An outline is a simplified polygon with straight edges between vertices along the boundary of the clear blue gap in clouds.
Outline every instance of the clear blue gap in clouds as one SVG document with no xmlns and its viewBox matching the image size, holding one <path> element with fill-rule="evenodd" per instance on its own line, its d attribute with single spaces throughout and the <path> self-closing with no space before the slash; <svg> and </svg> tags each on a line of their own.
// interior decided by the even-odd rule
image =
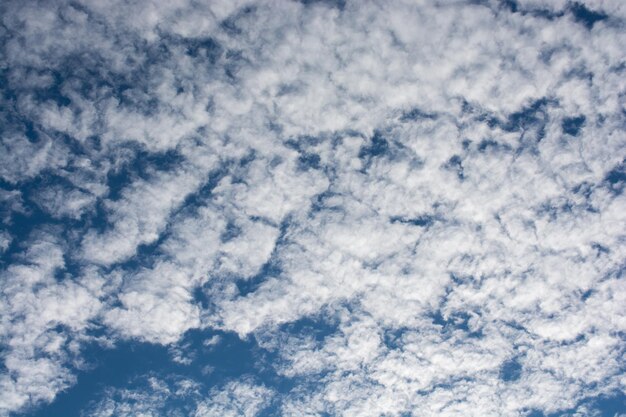
<svg viewBox="0 0 626 417">
<path fill-rule="evenodd" d="M 58 395 L 51 404 L 33 407 L 23 414 L 34 417 L 62 416 L 67 417 L 80 417 L 98 402 L 109 389 L 150 390 L 146 385 L 148 377 L 165 378 L 188 378 L 200 384 L 201 393 L 207 394 L 211 388 L 218 388 L 229 382 L 245 375 L 280 393 L 286 394 L 296 386 L 315 382 L 297 378 L 287 378 L 276 373 L 274 366 L 281 364 L 275 351 L 261 348 L 254 337 L 243 339 L 232 333 L 208 330 L 189 330 L 176 345 L 181 347 L 182 353 L 193 360 L 190 364 L 182 364 L 172 360 L 172 347 L 155 344 L 130 341 L 116 341 L 114 347 L 108 348 L 93 342 L 83 350 L 82 355 L 85 361 L 84 368 L 76 373 L 77 383 Z M 314 340 L 318 344 L 337 331 L 337 323 L 327 321 L 319 317 L 307 317 L 281 326 L 279 330 L 288 336 Z M 178 402 L 177 407 L 192 412 L 196 404 L 190 399 L 174 396 L 171 403 Z M 280 409 L 280 403 L 272 402 L 258 416 L 276 416 Z M 203 344 L 216 335 L 220 340 L 214 345 Z"/>
<path fill-rule="evenodd" d="M 577 406 L 586 406 L 590 413 L 590 415 L 602 417 L 614 417 L 619 416 L 626 411 L 626 395 L 621 392 L 615 392 L 610 395 L 593 397 L 588 398 L 580 402 Z M 529 417 L 551 417 L 572 416 L 576 414 L 576 409 L 571 409 L 549 414 L 545 414 L 540 411 L 535 411 L 530 414 Z"/>
<path fill-rule="evenodd" d="M 522 7 L 519 1 L 513 0 L 500 0 L 500 4 L 506 9 L 513 13 L 517 13 L 539 17 L 551 20 L 562 17 L 570 14 L 575 21 L 583 25 L 588 29 L 592 29 L 595 23 L 601 21 L 608 19 L 608 15 L 604 13 L 593 10 L 587 7 L 584 3 L 576 1 L 569 1 L 563 11 L 551 11 L 540 6 L 536 7 Z"/>
<path fill-rule="evenodd" d="M 159 378 L 176 377 L 184 377 L 192 379 L 201 384 L 201 390 L 206 394 L 211 388 L 220 386 L 229 381 L 245 375 L 251 375 L 269 386 L 284 387 L 285 381 L 274 373 L 270 365 L 276 358 L 272 353 L 260 348 L 253 337 L 243 341 L 236 334 L 212 331 L 189 330 L 177 345 L 184 346 L 183 352 L 194 359 L 191 364 L 181 364 L 172 360 L 172 354 L 168 346 L 131 341 L 117 341 L 114 348 L 105 348 L 98 344 L 92 343 L 84 349 L 83 355 L 87 368 L 77 373 L 77 383 L 63 392 L 49 405 L 40 405 L 26 414 L 35 417 L 61 416 L 66 417 L 78 417 L 90 407 L 101 400 L 107 389 L 146 389 L 146 379 L 151 376 Z M 219 336 L 220 340 L 215 346 L 204 346 L 204 342 L 214 336 Z M 184 404 L 193 411 L 194 403 Z M 210 371 L 202 371 L 209 365 Z"/>
</svg>

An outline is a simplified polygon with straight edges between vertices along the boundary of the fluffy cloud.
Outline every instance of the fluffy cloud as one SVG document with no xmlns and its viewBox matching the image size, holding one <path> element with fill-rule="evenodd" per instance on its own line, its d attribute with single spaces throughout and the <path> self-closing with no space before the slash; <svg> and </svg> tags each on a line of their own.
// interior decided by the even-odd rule
<svg viewBox="0 0 626 417">
<path fill-rule="evenodd" d="M 170 415 L 192 415 L 196 417 L 211 417 L 215 416 L 236 417 L 253 417 L 270 403 L 273 393 L 264 386 L 255 384 L 249 380 L 245 380 L 238 382 L 230 382 L 221 387 L 216 387 L 205 393 L 200 384 L 192 380 L 179 378 L 164 380 L 151 376 L 139 382 L 140 388 L 132 390 L 120 389 L 107 392 L 104 399 L 93 405 L 89 411 L 90 415 L 99 417 L 128 416 L 154 417 L 165 414 Z M 182 399 L 187 406 L 177 405 Z"/>
<path fill-rule="evenodd" d="M 558 1 L 398 2 L 305 1 L 175 2 L 10 2 L 3 6 L 0 168 L 1 348 L 0 414 L 5 415 L 47 401 L 74 383 L 86 340 L 94 341 L 94 328 L 112 345 L 122 340 L 168 345 L 185 362 L 184 346 L 173 347 L 189 330 L 210 328 L 257 340 L 262 349 L 276 356 L 274 371 L 292 386 L 281 391 L 243 376 L 205 392 L 197 387 L 176 395 L 172 380 L 153 378 L 145 392 L 120 389 L 94 406 L 94 415 L 155 415 L 168 412 L 175 399 L 190 402 L 182 414 L 254 416 L 272 404 L 283 415 L 517 415 L 590 412 L 590 399 L 626 393 L 623 368 L 626 292 L 623 281 L 625 208 L 624 63 L 624 7 L 619 1 L 585 2 Z M 296 331 L 306 320 L 312 320 L 311 335 Z"/>
<path fill-rule="evenodd" d="M 218 415 L 228 417 L 234 417 L 238 416 L 249 417 L 255 416 L 269 404 L 273 395 L 272 391 L 263 386 L 254 385 L 247 381 L 230 383 L 221 390 L 213 390 L 210 395 L 210 399 L 198 404 L 194 417 L 208 417 Z"/>
<path fill-rule="evenodd" d="M 64 267 L 63 253 L 61 248 L 51 235 L 41 235 L 27 243 L 28 247 L 20 262 L 13 263 L 3 272 L 1 289 L 2 299 L 0 329 L 3 349 L 2 356 L 5 371 L 1 377 L 0 414 L 21 408 L 32 402 L 51 401 L 59 391 L 69 386 L 75 379 L 68 366 L 74 361 L 79 353 L 77 341 L 90 325 L 89 321 L 97 314 L 100 308 L 99 296 L 102 291 L 103 283 L 98 277 L 84 277 L 59 281 L 54 275 Z"/>
</svg>

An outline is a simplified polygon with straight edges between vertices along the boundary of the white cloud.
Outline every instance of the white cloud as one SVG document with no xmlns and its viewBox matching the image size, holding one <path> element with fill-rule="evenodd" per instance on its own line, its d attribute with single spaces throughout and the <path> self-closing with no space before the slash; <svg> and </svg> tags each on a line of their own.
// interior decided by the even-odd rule
<svg viewBox="0 0 626 417">
<path fill-rule="evenodd" d="M 14 263 L 2 272 L 0 333 L 4 349 L 2 357 L 6 371 L 0 379 L 0 414 L 4 415 L 33 403 L 52 400 L 59 391 L 66 388 L 76 380 L 69 365 L 78 352 L 73 351 L 71 341 L 79 337 L 89 325 L 89 320 L 95 317 L 101 307 L 96 291 L 104 284 L 97 278 L 82 277 L 76 280 L 57 281 L 54 275 L 64 267 L 63 251 L 52 236 L 44 234 L 29 242 L 29 247 L 20 263 Z"/>
<path fill-rule="evenodd" d="M 346 2 L 344 7 L 294 2 L 92 2 L 8 5 L 3 17 L 6 82 L 1 121 L 7 127 L 0 144 L 1 216 L 6 231 L 0 234 L 3 268 L 0 340 L 6 375 L 1 378 L 0 414 L 18 411 L 32 403 L 49 400 L 74 381 L 71 364 L 90 325 L 102 326 L 114 343 L 119 338 L 169 345 L 176 360 L 186 362 L 185 347 L 175 344 L 190 329 L 212 327 L 255 338 L 281 358 L 275 365 L 280 374 L 306 382 L 283 395 L 243 378 L 193 398 L 195 415 L 255 415 L 274 400 L 284 415 L 468 415 L 524 415 L 535 409 L 550 413 L 577 407 L 583 398 L 625 390 L 621 361 L 626 318 L 623 281 L 625 196 L 618 191 L 622 177 L 609 174 L 624 161 L 623 21 L 626 11 L 621 1 L 583 2 L 520 0 L 513 2 L 398 2 Z M 120 391 L 98 405 L 98 415 L 160 415 L 175 390 L 166 383 L 147 392 Z M 308 316 L 336 324 L 321 341 L 287 334 L 290 324 Z M 36 224 L 28 205 L 34 202 L 52 217 L 54 226 Z M 582 5 L 606 18 L 589 25 L 575 15 Z M 20 215 L 33 221 L 23 231 L 12 222 Z M 514 376 L 502 377 L 506 363 L 520 365 Z M 564 126 L 574 116 L 581 125 L 566 134 Z M 242 295 L 235 284 L 251 280 L 251 290 Z"/>
<path fill-rule="evenodd" d="M 164 414 L 173 416 L 192 415 L 198 417 L 211 417 L 215 416 L 234 417 L 252 417 L 268 405 L 274 395 L 272 391 L 261 385 L 257 385 L 248 379 L 238 382 L 232 381 L 206 392 L 198 382 L 189 379 L 171 378 L 165 380 L 152 376 L 145 376 L 140 379 L 140 387 L 133 390 L 122 389 L 110 390 L 105 394 L 105 398 L 92 406 L 89 411 L 89 415 L 100 417 L 115 417 L 135 416 L 156 417 Z M 181 405 L 181 400 L 186 402 Z"/>
<path fill-rule="evenodd" d="M 67 216 L 76 219 L 80 218 L 81 215 L 95 203 L 96 199 L 93 195 L 77 190 L 66 191 L 61 187 L 51 187 L 47 188 L 37 195 L 38 204 L 55 217 L 60 218 Z"/>
<path fill-rule="evenodd" d="M 109 203 L 112 213 L 110 221 L 113 225 L 113 230 L 98 234 L 93 231 L 86 235 L 83 242 L 83 251 L 87 260 L 106 265 L 126 259 L 134 254 L 138 245 L 154 242 L 165 227 L 171 211 L 180 205 L 186 197 L 201 184 L 199 176 L 182 169 L 181 172 L 162 174 L 153 182 L 140 180 L 129 188 L 120 200 Z"/>
<path fill-rule="evenodd" d="M 12 240 L 11 236 L 8 232 L 4 231 L 0 232 L 0 253 L 1 253 L 7 250 L 10 245 Z"/>
<path fill-rule="evenodd" d="M 261 385 L 254 385 L 248 381 L 231 382 L 221 389 L 212 390 L 209 394 L 209 399 L 198 404 L 194 416 L 197 417 L 210 417 L 214 416 L 235 417 L 254 417 L 263 409 L 269 405 L 274 394 L 272 391 Z"/>
<path fill-rule="evenodd" d="M 168 263 L 160 263 L 152 270 L 140 272 L 123 290 L 118 298 L 121 303 L 121 307 L 114 307 L 105 313 L 104 322 L 112 328 L 119 331 L 125 336 L 158 343 L 174 343 L 186 330 L 199 326 L 199 308 L 191 303 L 192 297 L 190 285 L 184 273 L 176 270 L 176 265 Z"/>
<path fill-rule="evenodd" d="M 171 401 L 186 399 L 193 399 L 198 396 L 199 386 L 197 382 L 187 379 L 176 378 L 164 380 L 153 376 L 143 376 L 136 381 L 138 387 L 132 390 L 128 389 L 110 389 L 105 392 L 102 400 L 90 406 L 85 415 L 100 417 L 129 417 L 133 416 L 150 417 L 160 416 L 165 412 L 169 415 L 176 416 L 183 415 L 188 410 L 173 408 L 167 408 Z"/>
</svg>

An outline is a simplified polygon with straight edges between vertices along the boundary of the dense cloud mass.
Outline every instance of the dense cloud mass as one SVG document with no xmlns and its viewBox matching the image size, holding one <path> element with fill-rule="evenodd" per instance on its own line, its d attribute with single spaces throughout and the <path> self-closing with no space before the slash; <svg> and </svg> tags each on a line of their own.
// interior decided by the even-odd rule
<svg viewBox="0 0 626 417">
<path fill-rule="evenodd" d="M 70 1 L 8 1 L 2 3 L 0 86 L 0 415 L 56 415 L 46 407 L 67 406 L 66 416 L 522 416 L 617 416 L 626 414 L 626 53 L 626 3 L 621 0 L 406 0 Z"/>
</svg>

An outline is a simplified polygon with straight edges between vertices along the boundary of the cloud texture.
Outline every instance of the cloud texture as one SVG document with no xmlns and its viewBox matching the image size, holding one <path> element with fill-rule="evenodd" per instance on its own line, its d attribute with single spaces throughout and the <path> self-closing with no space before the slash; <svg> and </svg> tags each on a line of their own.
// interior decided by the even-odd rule
<svg viewBox="0 0 626 417">
<path fill-rule="evenodd" d="M 158 365 L 125 387 L 103 387 L 82 411 L 83 415 L 114 416 L 193 415 L 197 416 L 503 416 L 608 415 L 608 402 L 626 399 L 625 347 L 626 317 L 626 166 L 625 4 L 621 0 L 405 1 L 58 1 L 4 1 L 1 10 L 0 187 L 0 416 L 43 410 L 63 392 L 73 389 L 98 360 L 92 349 L 113 350 L 125 342 L 163 346 L 177 365 L 200 371 L 193 378 L 181 377 Z M 207 383 L 216 366 L 202 355 L 230 349 L 220 334 L 246 343 L 259 366 Z M 194 331 L 216 334 L 197 346 L 187 340 Z"/>
</svg>

